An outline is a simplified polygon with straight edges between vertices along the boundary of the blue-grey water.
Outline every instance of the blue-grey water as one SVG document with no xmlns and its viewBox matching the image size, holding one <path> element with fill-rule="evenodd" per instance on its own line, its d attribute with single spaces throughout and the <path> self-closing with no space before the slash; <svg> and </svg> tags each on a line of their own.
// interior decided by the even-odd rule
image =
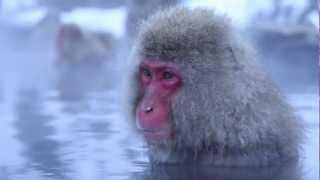
<svg viewBox="0 0 320 180">
<path fill-rule="evenodd" d="M 115 88 L 101 92 L 94 92 L 82 97 L 74 99 L 61 98 L 57 89 L 46 89 L 26 86 L 22 87 L 17 84 L 2 89 L 2 97 L 0 101 L 0 110 L 1 114 L 0 129 L 1 140 L 0 145 L 0 180 L 17 180 L 21 179 L 34 180 L 51 179 L 55 180 L 68 179 L 82 180 L 119 179 L 184 179 L 188 180 L 199 179 L 245 179 L 249 180 L 264 179 L 275 179 L 284 180 L 288 179 L 315 180 L 319 178 L 319 129 L 317 99 L 317 94 L 288 94 L 289 100 L 303 118 L 307 126 L 306 142 L 301 153 L 301 164 L 259 169 L 237 168 L 239 169 L 214 168 L 209 166 L 203 167 L 159 166 L 149 166 L 145 145 L 142 139 L 132 134 L 121 105 L 121 99 L 119 91 Z"/>
</svg>

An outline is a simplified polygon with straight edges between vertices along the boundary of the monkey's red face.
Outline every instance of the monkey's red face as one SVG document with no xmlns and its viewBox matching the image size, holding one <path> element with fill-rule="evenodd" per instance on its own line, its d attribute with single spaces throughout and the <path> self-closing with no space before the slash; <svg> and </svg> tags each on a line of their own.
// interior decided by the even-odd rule
<svg viewBox="0 0 320 180">
<path fill-rule="evenodd" d="M 137 127 L 143 131 L 145 137 L 150 140 L 157 140 L 166 139 L 170 138 L 172 134 L 171 131 L 170 113 L 171 102 L 174 95 L 178 92 L 182 85 L 182 80 L 180 71 L 177 66 L 173 64 L 162 62 L 145 61 L 140 64 L 139 71 L 139 78 L 142 97 L 139 102 L 136 111 L 136 119 Z"/>
</svg>

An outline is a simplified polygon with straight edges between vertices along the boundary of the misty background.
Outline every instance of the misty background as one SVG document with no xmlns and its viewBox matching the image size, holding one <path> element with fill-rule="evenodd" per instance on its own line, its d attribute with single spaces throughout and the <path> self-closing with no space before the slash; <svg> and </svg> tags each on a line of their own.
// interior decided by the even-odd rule
<svg viewBox="0 0 320 180">
<path fill-rule="evenodd" d="M 234 177 L 249 179 L 290 179 L 313 180 L 319 179 L 319 148 L 318 65 L 318 16 L 316 0 L 297 1 L 293 0 L 223 0 L 60 0 L 0 0 L 0 152 L 0 180 L 25 179 L 35 180 L 50 179 L 146 179 L 237 179 Z M 258 60 L 286 95 L 305 123 L 307 128 L 306 142 L 302 150 L 302 166 L 294 170 L 290 167 L 279 170 L 257 171 L 250 176 L 251 170 L 224 170 L 214 174 L 211 170 L 187 171 L 175 168 L 154 170 L 148 166 L 145 144 L 141 138 L 132 133 L 123 105 L 126 99 L 122 90 L 126 75 L 126 69 L 130 64 L 128 59 L 141 21 L 159 9 L 176 4 L 184 5 L 192 8 L 197 7 L 211 8 L 230 17 L 237 32 L 253 45 L 257 52 Z M 298 176 L 294 172 L 301 171 Z"/>
</svg>

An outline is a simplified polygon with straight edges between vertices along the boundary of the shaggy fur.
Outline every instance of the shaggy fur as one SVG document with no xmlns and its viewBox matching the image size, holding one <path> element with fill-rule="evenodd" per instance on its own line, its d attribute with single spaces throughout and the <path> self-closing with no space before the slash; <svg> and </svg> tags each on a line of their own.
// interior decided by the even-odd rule
<svg viewBox="0 0 320 180">
<path fill-rule="evenodd" d="M 162 60 L 176 63 L 182 71 L 183 83 L 182 89 L 173 100 L 171 110 L 174 135 L 174 139 L 159 142 L 149 143 L 150 158 L 153 163 L 196 163 L 212 164 L 218 166 L 266 166 L 297 158 L 303 132 L 301 123 L 291 108 L 286 102 L 273 83 L 260 68 L 256 62 L 254 53 L 236 37 L 236 33 L 232 29 L 228 19 L 224 17 L 217 15 L 212 11 L 203 9 L 190 9 L 182 7 L 173 7 L 158 13 L 148 19 L 142 26 L 133 55 L 134 64 L 138 65 L 141 60 Z M 134 108 L 140 99 L 139 88 L 133 104 Z"/>
</svg>

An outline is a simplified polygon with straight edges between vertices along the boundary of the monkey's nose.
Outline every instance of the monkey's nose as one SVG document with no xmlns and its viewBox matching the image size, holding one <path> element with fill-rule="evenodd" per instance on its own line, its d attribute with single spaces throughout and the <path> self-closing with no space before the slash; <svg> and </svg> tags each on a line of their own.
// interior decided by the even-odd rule
<svg viewBox="0 0 320 180">
<path fill-rule="evenodd" d="M 153 108 L 149 106 L 150 107 L 146 107 L 145 112 L 148 113 L 152 112 L 153 110 Z"/>
</svg>

